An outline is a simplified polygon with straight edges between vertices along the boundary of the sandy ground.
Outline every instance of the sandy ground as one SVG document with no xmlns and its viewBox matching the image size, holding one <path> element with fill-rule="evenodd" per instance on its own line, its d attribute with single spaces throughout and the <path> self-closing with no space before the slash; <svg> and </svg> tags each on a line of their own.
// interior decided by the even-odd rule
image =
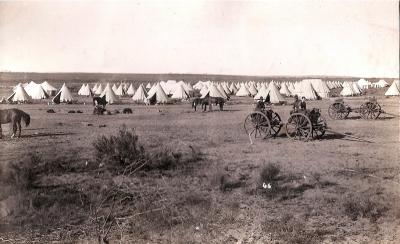
<svg viewBox="0 0 400 244">
<path fill-rule="evenodd" d="M 400 180 L 399 119 L 382 114 L 380 119 L 372 121 L 364 120 L 353 114 L 346 120 L 331 120 L 326 112 L 332 100 L 312 101 L 307 104 L 309 108 L 319 107 L 331 130 L 356 136 L 374 143 L 361 142 L 329 133 L 322 139 L 308 142 L 292 141 L 285 136 L 283 128 L 276 139 L 258 140 L 251 144 L 243 128 L 244 119 L 253 107 L 252 98 L 234 98 L 225 106 L 225 111 L 201 112 L 192 110 L 189 102 L 180 104 L 149 107 L 133 104 L 124 98 L 124 104 L 107 106 L 110 111 L 127 107 L 133 108 L 133 114 L 92 115 L 93 108 L 87 98 L 79 99 L 87 104 L 63 105 L 47 105 L 44 101 L 38 104 L 14 105 L 0 105 L 0 109 L 15 107 L 23 110 L 31 115 L 31 125 L 22 131 L 22 139 L 9 139 L 9 127 L 3 124 L 3 133 L 7 136 L 1 140 L 0 162 L 5 165 L 15 162 L 31 153 L 38 153 L 47 157 L 62 155 L 74 157 L 83 164 L 93 159 L 93 142 L 99 135 L 112 135 L 124 124 L 129 128 L 134 128 L 142 143 L 151 148 L 166 146 L 183 149 L 191 145 L 199 149 L 205 155 L 205 159 L 192 174 L 168 178 L 167 182 L 173 189 L 188 193 L 194 189 L 209 199 L 210 205 L 204 209 L 191 208 L 193 219 L 191 224 L 176 225 L 167 230 L 147 229 L 145 235 L 129 234 L 119 235 L 117 230 L 112 236 L 117 240 L 134 240 L 145 243 L 261 243 L 307 243 L 286 237 L 299 234 L 292 230 L 282 231 L 282 218 L 288 215 L 290 219 L 308 231 L 324 230 L 317 242 L 334 243 L 400 243 L 399 219 L 392 216 L 385 216 L 373 223 L 367 218 L 351 219 L 338 210 L 340 201 L 345 197 L 361 191 L 379 187 L 388 195 L 398 196 L 400 192 Z M 298 196 L 286 200 L 265 198 L 262 193 L 253 194 L 254 189 L 260 188 L 258 179 L 262 166 L 268 163 L 280 164 L 283 174 L 300 176 L 299 181 L 315 180 L 315 174 L 328 183 L 326 187 L 313 187 L 302 192 Z M 246 185 L 222 193 L 212 180 L 220 172 L 224 172 L 233 179 L 246 178 Z M 386 112 L 399 114 L 399 99 L 379 97 L 379 103 Z M 274 110 L 280 115 L 283 121 L 287 121 L 291 106 L 273 106 Z M 366 97 L 344 99 L 351 107 L 358 107 Z M 82 110 L 81 114 L 69 114 L 68 110 Z M 56 110 L 55 114 L 45 113 L 49 108 Z M 0 233 L 5 238 L 8 234 Z M 21 239 L 25 234 L 19 233 Z"/>
</svg>

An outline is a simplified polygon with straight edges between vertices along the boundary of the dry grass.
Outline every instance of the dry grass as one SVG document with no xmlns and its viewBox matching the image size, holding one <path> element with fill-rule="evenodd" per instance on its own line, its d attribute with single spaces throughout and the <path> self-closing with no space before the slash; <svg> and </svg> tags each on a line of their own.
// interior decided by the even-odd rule
<svg viewBox="0 0 400 244">
<path fill-rule="evenodd" d="M 398 177 L 398 122 L 390 119 L 374 121 L 354 120 L 336 121 L 328 119 L 329 127 L 377 142 L 370 144 L 329 138 L 305 143 L 291 141 L 284 137 L 263 141 L 255 141 L 252 146 L 242 129 L 243 119 L 251 109 L 251 98 L 232 99 L 224 112 L 192 112 L 189 103 L 170 106 L 148 107 L 134 105 L 133 114 L 119 114 L 108 116 L 91 115 L 93 107 L 80 104 L 52 106 L 56 114 L 48 114 L 42 104 L 24 105 L 20 107 L 32 115 L 32 127 L 22 132 L 25 137 L 18 140 L 2 139 L 1 161 L 1 180 L 0 202 L 4 202 L 12 196 L 22 197 L 11 213 L 1 225 L 2 237 L 17 236 L 44 243 L 53 241 L 70 242 L 85 240 L 96 242 L 99 236 L 114 242 L 139 243 L 226 243 L 230 240 L 243 243 L 270 242 L 269 238 L 281 243 L 308 243 L 360 241 L 396 243 L 396 226 L 399 226 L 397 188 L 391 181 L 400 181 Z M 131 143 L 137 135 L 136 148 L 144 147 L 145 166 L 138 170 L 133 166 L 126 170 L 132 161 L 118 153 L 114 161 L 101 164 L 101 159 L 95 157 L 96 151 L 92 143 L 102 136 L 108 139 L 116 135 L 124 123 L 127 128 L 135 128 L 134 136 L 127 136 Z M 386 99 L 381 103 L 386 111 L 396 113 L 398 107 L 397 100 Z M 309 102 L 308 107 L 320 107 L 325 115 L 329 100 Z M 337 173 L 344 168 L 355 168 L 366 174 L 380 176 L 375 178 L 353 173 Z M 288 105 L 274 108 L 286 122 L 289 112 Z M 353 97 L 349 103 L 356 107 L 362 101 Z M 110 105 L 110 109 L 122 109 L 128 105 Z M 272 188 L 268 190 L 262 187 L 262 182 L 271 183 Z M 82 114 L 68 114 L 68 110 L 82 110 Z M 121 145 L 113 148 L 120 149 L 129 147 L 122 141 Z M 279 170 L 271 166 L 267 163 L 279 165 Z M 35 156 L 31 157 L 24 152 L 33 152 Z M 10 131 L 3 127 L 5 135 Z M 11 185 L 22 186 L 17 189 Z"/>
</svg>

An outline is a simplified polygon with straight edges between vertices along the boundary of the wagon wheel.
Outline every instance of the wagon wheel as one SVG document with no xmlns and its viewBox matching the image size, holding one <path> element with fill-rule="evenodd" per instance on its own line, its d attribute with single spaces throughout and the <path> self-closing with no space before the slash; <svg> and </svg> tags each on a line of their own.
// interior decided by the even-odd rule
<svg viewBox="0 0 400 244">
<path fill-rule="evenodd" d="M 309 139 L 312 134 L 312 124 L 310 120 L 306 115 L 299 113 L 295 113 L 291 114 L 286 125 L 286 133 L 288 137 L 297 140 L 301 140 L 305 141 Z"/>
<path fill-rule="evenodd" d="M 313 126 L 312 135 L 314 139 L 320 139 L 325 133 L 325 129 L 326 131 L 327 125 L 325 119 L 321 116 L 319 116 L 317 120 Z"/>
<path fill-rule="evenodd" d="M 331 104 L 328 109 L 328 113 L 330 117 L 330 118 L 335 119 L 345 119 L 349 115 L 349 111 L 348 110 L 344 104 L 339 102 L 337 102 L 332 104 Z"/>
<path fill-rule="evenodd" d="M 260 138 L 263 139 L 269 136 L 270 134 L 271 127 L 270 122 L 266 115 L 260 112 L 251 112 L 246 118 L 244 124 L 244 128 L 247 134 L 252 137 L 256 139 L 256 138 Z"/>
<path fill-rule="evenodd" d="M 271 130 L 270 132 L 271 136 L 276 137 L 280 131 L 282 127 L 282 121 L 280 117 L 277 113 L 273 112 L 271 114 L 270 124 L 271 126 Z"/>
<path fill-rule="evenodd" d="M 377 119 L 381 112 L 381 108 L 379 104 L 374 102 L 366 102 L 360 106 L 360 114 L 363 119 Z"/>
</svg>

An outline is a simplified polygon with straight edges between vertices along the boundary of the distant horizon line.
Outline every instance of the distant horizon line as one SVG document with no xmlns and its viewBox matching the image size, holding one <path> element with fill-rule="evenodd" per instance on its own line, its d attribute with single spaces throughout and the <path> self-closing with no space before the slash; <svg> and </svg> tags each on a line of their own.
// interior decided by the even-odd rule
<svg viewBox="0 0 400 244">
<path fill-rule="evenodd" d="M 363 76 L 341 75 L 254 75 L 232 74 L 224 74 L 202 73 L 136 73 L 114 72 L 71 72 L 70 71 L 64 72 L 47 72 L 25 71 L 0 71 L 0 73 L 25 74 L 31 73 L 32 74 L 100 74 L 105 75 L 109 74 L 132 75 L 192 75 L 197 76 L 195 75 L 212 76 L 231 76 L 262 77 L 319 77 L 317 78 L 326 77 L 351 78 L 367 78 L 374 79 L 381 78 L 394 79 L 398 79 L 398 77 L 378 76 Z"/>
</svg>

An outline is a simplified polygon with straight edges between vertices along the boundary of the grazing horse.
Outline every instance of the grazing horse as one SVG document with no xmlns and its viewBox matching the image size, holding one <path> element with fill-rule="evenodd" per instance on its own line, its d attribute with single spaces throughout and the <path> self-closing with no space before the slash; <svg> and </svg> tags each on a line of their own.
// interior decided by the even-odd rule
<svg viewBox="0 0 400 244">
<path fill-rule="evenodd" d="M 17 131 L 17 128 L 19 132 L 17 136 L 18 137 L 22 136 L 21 135 L 21 120 L 24 120 L 26 127 L 29 126 L 30 122 L 30 115 L 21 110 L 17 109 L 6 109 L 4 110 L 0 110 L 0 138 L 2 138 L 2 133 L 1 124 L 5 124 L 10 123 L 12 124 L 13 132 L 11 138 L 15 138 Z"/>
<path fill-rule="evenodd" d="M 93 97 L 93 106 L 95 107 L 93 113 L 94 114 L 99 114 L 97 115 L 103 114 L 104 110 L 105 112 L 105 107 L 107 104 L 108 103 L 105 98 L 105 94 L 103 97 Z"/>
<path fill-rule="evenodd" d="M 101 97 L 93 97 L 93 106 L 100 105 L 104 107 L 106 106 L 108 102 L 106 101 L 105 96 Z"/>
<path fill-rule="evenodd" d="M 206 110 L 207 105 L 209 105 L 209 109 L 210 111 L 212 110 L 211 106 L 212 104 L 219 105 L 219 110 L 222 111 L 223 111 L 223 107 L 225 102 L 225 99 L 220 97 L 211 97 L 207 96 L 209 97 L 204 98 L 202 102 L 202 105 L 203 111 L 207 111 Z"/>
</svg>

